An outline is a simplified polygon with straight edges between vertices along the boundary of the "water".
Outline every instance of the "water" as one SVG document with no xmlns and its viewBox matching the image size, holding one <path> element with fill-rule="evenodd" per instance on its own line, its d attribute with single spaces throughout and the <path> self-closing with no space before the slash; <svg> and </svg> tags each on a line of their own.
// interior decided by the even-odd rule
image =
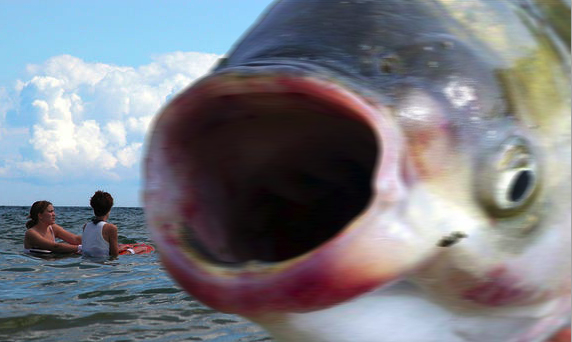
<svg viewBox="0 0 572 342">
<path fill-rule="evenodd" d="M 205 307 L 192 298 L 172 281 L 164 270 L 156 253 L 141 255 L 130 255 L 100 263 L 84 259 L 80 256 L 62 256 L 43 259 L 22 253 L 26 218 L 30 209 L 26 207 L 0 207 L 0 230 L 4 238 L 0 243 L 0 341 L 179 341 L 250 342 L 273 341 L 270 337 L 258 327 L 237 316 L 219 313 Z M 152 242 L 145 227 L 143 210 L 139 208 L 113 208 L 109 221 L 119 227 L 119 243 Z M 73 233 L 79 234 L 81 228 L 92 216 L 91 208 L 71 207 L 56 207 L 57 223 Z"/>
</svg>

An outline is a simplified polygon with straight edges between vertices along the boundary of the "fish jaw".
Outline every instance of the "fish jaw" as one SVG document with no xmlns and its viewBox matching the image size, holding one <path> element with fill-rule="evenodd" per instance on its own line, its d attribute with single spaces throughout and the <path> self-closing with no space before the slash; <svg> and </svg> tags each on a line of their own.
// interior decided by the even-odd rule
<svg viewBox="0 0 572 342">
<path fill-rule="evenodd" d="M 414 283 L 405 280 L 368 293 L 334 307 L 307 313 L 293 313 L 254 318 L 255 322 L 263 326 L 280 342 L 406 342 L 413 341 L 436 342 L 469 342 L 492 341 L 515 342 L 553 342 L 547 340 L 568 323 L 564 315 L 556 316 L 546 314 L 565 309 L 564 302 L 553 301 L 539 305 L 520 307 L 507 310 L 491 310 L 485 313 L 471 309 L 453 309 L 443 305 L 428 293 L 420 290 Z"/>
<path fill-rule="evenodd" d="M 223 312 L 237 313 L 248 317 L 281 312 L 304 312 L 332 306 L 396 281 L 429 259 L 435 251 L 433 242 L 441 232 L 417 234 L 404 222 L 398 219 L 400 206 L 407 190 L 403 159 L 403 138 L 388 113 L 388 108 L 372 99 L 360 95 L 334 80 L 265 69 L 261 72 L 238 72 L 228 71 L 206 78 L 177 97 L 162 112 L 155 126 L 146 159 L 146 181 L 144 198 L 147 220 L 165 266 L 182 287 L 205 304 Z M 219 129 L 231 135 L 236 134 L 225 128 L 227 122 L 240 126 L 240 121 L 257 121 L 251 114 L 256 111 L 262 118 L 282 117 L 284 105 L 293 113 L 307 107 L 317 107 L 328 109 L 315 116 L 333 119 L 332 126 L 358 125 L 357 131 L 371 130 L 371 138 L 363 143 L 378 145 L 369 164 L 372 169 L 371 195 L 354 217 L 327 238 L 297 254 L 278 256 L 271 253 L 256 255 L 233 245 L 232 237 L 252 232 L 235 232 L 212 219 L 228 214 L 228 209 L 207 204 L 226 202 L 236 204 L 231 195 L 233 183 L 228 181 L 226 189 L 209 179 L 215 169 L 203 170 L 199 162 L 210 163 L 207 156 L 204 160 L 189 155 L 189 150 L 208 149 L 201 135 L 216 136 Z M 267 167 L 276 155 L 293 161 L 316 152 L 311 158 L 320 158 L 320 151 L 289 150 L 287 145 L 299 142 L 315 143 L 314 131 L 299 132 L 296 139 L 285 137 L 280 129 L 272 128 L 275 145 L 270 157 L 257 140 L 240 159 L 261 168 Z M 268 186 L 305 210 L 304 193 L 292 193 L 288 182 L 283 184 L 279 180 Z M 258 184 L 249 174 L 251 166 L 230 163 L 227 167 L 235 170 L 233 176 Z M 222 156 L 216 161 L 217 168 L 234 158 L 235 154 L 227 155 L 219 149 L 233 148 L 234 142 L 214 142 Z M 226 102 L 246 110 L 237 112 L 219 107 Z M 290 120 L 302 120 L 315 114 L 303 112 Z M 326 172 L 310 168 L 303 173 Z M 325 175 L 337 181 L 342 175 Z M 254 133 L 246 128 L 247 140 Z M 322 229 L 319 222 L 312 229 Z M 287 117 L 282 125 L 289 125 Z M 244 242 L 251 250 L 253 245 Z M 296 130 L 286 133 L 296 135 Z M 364 151 L 354 151 L 359 156 Z"/>
</svg>

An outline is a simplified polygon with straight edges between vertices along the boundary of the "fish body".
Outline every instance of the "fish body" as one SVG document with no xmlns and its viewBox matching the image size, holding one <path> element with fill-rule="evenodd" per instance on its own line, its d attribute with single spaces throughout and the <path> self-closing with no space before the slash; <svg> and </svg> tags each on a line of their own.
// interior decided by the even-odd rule
<svg viewBox="0 0 572 342">
<path fill-rule="evenodd" d="M 531 342 L 544 341 L 570 322 L 570 207 L 570 3 L 558 1 L 396 0 L 299 1 L 285 0 L 276 2 L 210 74 L 181 93 L 162 110 L 155 123 L 146 156 L 144 198 L 147 221 L 167 270 L 191 295 L 217 310 L 239 314 L 263 325 L 280 342 L 323 342 L 498 341 Z"/>
</svg>

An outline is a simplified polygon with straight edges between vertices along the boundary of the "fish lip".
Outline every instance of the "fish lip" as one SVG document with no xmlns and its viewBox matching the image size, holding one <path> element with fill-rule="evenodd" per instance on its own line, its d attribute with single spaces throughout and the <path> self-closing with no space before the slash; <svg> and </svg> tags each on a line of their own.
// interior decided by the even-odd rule
<svg viewBox="0 0 572 342">
<path fill-rule="evenodd" d="M 204 79 L 185 91 L 164 108 L 156 124 L 146 157 L 144 196 L 147 222 L 166 268 L 182 287 L 205 304 L 220 311 L 236 313 L 251 317 L 270 312 L 305 312 L 331 306 L 397 280 L 419 262 L 420 256 L 410 258 L 407 253 L 411 254 L 409 247 L 394 241 L 385 245 L 376 240 L 382 227 L 367 225 L 367 209 L 336 236 L 309 252 L 285 261 L 273 263 L 250 262 L 239 265 L 229 265 L 213 262 L 187 243 L 189 236 L 180 210 L 175 204 L 185 200 L 185 196 L 169 179 L 175 172 L 163 169 L 166 162 L 164 139 L 170 125 L 177 125 L 176 117 L 181 109 L 196 106 L 197 99 L 201 99 L 255 92 L 285 93 L 292 92 L 308 94 L 346 109 L 359 120 L 363 120 L 374 129 L 380 142 L 383 136 L 383 152 L 379 163 L 392 167 L 376 167 L 374 188 L 377 194 L 383 194 L 383 201 L 372 200 L 370 206 L 398 202 L 402 174 L 399 169 L 402 138 L 388 114 L 388 108 L 357 93 L 335 78 L 324 78 L 290 66 L 266 66 L 259 69 L 255 67 L 227 69 Z"/>
</svg>

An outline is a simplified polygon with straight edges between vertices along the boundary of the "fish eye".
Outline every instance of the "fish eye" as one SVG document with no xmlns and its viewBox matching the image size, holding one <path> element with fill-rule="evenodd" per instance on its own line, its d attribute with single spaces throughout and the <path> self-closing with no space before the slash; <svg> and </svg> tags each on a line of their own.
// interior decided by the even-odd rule
<svg viewBox="0 0 572 342">
<path fill-rule="evenodd" d="M 509 201 L 514 202 L 519 202 L 526 198 L 526 196 L 534 184 L 533 173 L 531 170 L 520 170 L 513 178 L 513 182 L 512 182 L 509 194 Z"/>
<path fill-rule="evenodd" d="M 495 204 L 500 209 L 512 209 L 518 206 L 528 198 L 534 188 L 535 179 L 534 178 L 534 171 L 528 168 L 520 168 L 516 169 L 502 170 L 496 182 L 496 193 Z"/>
<path fill-rule="evenodd" d="M 495 216 L 504 216 L 517 214 L 518 210 L 523 208 L 530 204 L 533 199 L 537 189 L 538 170 L 535 158 L 527 141 L 520 137 L 511 137 L 503 142 L 500 146 L 492 155 L 485 165 L 484 169 L 481 169 L 482 177 L 479 177 L 480 201 L 489 212 Z"/>
</svg>

